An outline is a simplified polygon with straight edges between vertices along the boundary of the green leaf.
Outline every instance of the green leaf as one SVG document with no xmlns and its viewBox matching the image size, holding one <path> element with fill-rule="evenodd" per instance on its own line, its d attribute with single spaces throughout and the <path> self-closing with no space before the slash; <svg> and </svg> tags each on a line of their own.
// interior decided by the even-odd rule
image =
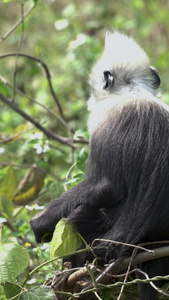
<svg viewBox="0 0 169 300">
<path fill-rule="evenodd" d="M 4 84 L 1 80 L 1 77 L 0 79 L 0 89 L 1 93 L 5 96 L 8 96 L 8 90 L 10 88 L 5 85 Z"/>
<path fill-rule="evenodd" d="M 32 288 L 22 295 L 22 299 L 25 300 L 53 300 L 55 299 L 54 295 L 51 290 L 50 287 L 45 286 L 42 286 L 38 287 L 34 287 Z"/>
<path fill-rule="evenodd" d="M 9 282 L 4 282 L 6 283 L 2 283 L 2 285 L 4 289 L 5 294 L 7 298 L 8 299 L 9 299 L 17 295 L 21 292 L 21 287 L 16 284 Z M 19 300 L 19 297 L 18 297 L 16 298 L 15 299 L 15 300 Z"/>
<path fill-rule="evenodd" d="M 0 283 L 5 281 L 9 281 L 14 282 L 18 274 L 28 266 L 29 258 L 28 254 L 25 248 L 19 245 L 12 243 L 14 244 L 4 244 L 0 245 Z"/>
<path fill-rule="evenodd" d="M 11 166 L 7 166 L 0 170 L 0 196 L 4 196 L 8 199 L 12 199 L 12 197 L 17 185 L 15 172 Z M 10 185 L 9 183 L 10 181 Z"/>
<path fill-rule="evenodd" d="M 0 300 L 5 300 L 6 299 L 4 289 L 2 285 L 0 283 Z"/>
<path fill-rule="evenodd" d="M 82 244 L 82 243 L 79 236 L 77 232 L 75 232 L 73 227 L 70 223 L 66 223 L 65 220 L 66 219 L 61 219 L 56 226 L 51 243 L 50 256 L 52 258 L 70 254 L 70 253 L 74 253 Z"/>
<path fill-rule="evenodd" d="M 3 0 L 3 3 L 12 2 L 16 0 L 14 0 Z"/>
<path fill-rule="evenodd" d="M 70 179 L 66 179 L 64 183 L 65 184 L 72 184 L 77 182 L 77 179 L 76 178 L 72 178 Z"/>
<path fill-rule="evenodd" d="M 4 209 L 2 210 L 8 215 L 6 216 L 11 217 L 12 215 L 13 207 L 12 202 L 12 198 L 17 185 L 16 176 L 14 171 L 12 167 L 10 166 L 8 166 L 0 170 L 0 209 Z"/>
<path fill-rule="evenodd" d="M 60 196 L 64 191 L 63 187 L 63 183 L 61 183 L 55 180 L 56 181 L 49 181 L 47 185 L 46 185 L 48 190 L 50 194 L 51 199 L 52 198 L 56 198 Z"/>
<path fill-rule="evenodd" d="M 85 170 L 85 164 L 87 157 L 88 159 L 88 153 L 83 149 L 85 148 L 82 148 L 78 156 L 77 161 L 77 166 L 79 169 L 80 170 L 84 172 Z"/>
<path fill-rule="evenodd" d="M 39 0 L 33 0 L 35 6 L 36 6 Z"/>
<path fill-rule="evenodd" d="M 83 137 L 84 138 L 88 140 L 89 138 L 89 133 L 85 131 L 81 130 L 83 129 L 78 129 L 74 134 L 73 138 L 76 139 Z"/>
<path fill-rule="evenodd" d="M 80 182 L 83 180 L 84 180 L 84 174 L 83 173 L 79 173 L 77 174 L 71 179 L 66 179 L 64 183 L 65 185 L 69 184 L 69 189 L 75 186 Z"/>
</svg>

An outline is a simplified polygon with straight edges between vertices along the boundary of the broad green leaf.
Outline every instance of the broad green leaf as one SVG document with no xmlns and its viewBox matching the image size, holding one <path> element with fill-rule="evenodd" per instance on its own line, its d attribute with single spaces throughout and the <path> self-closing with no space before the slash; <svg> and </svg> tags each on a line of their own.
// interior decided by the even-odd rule
<svg viewBox="0 0 169 300">
<path fill-rule="evenodd" d="M 0 210 L 4 210 L 2 211 L 9 217 L 13 216 L 12 215 L 13 207 L 12 202 L 12 198 L 17 185 L 17 182 L 15 173 L 12 167 L 10 166 L 8 166 L 0 170 Z"/>
<path fill-rule="evenodd" d="M 2 283 L 2 285 L 4 289 L 5 294 L 7 298 L 8 299 L 9 299 L 17 295 L 21 292 L 21 287 L 16 284 L 9 282 L 4 282 L 6 283 Z M 15 299 L 15 300 L 19 300 L 19 297 L 18 297 L 16 298 Z"/>
<path fill-rule="evenodd" d="M 1 300 L 6 299 L 4 289 L 2 285 L 0 283 L 0 300 L 3 299 Z"/>
<path fill-rule="evenodd" d="M 45 286 L 42 286 L 38 287 L 34 287 L 32 288 L 22 295 L 22 299 L 25 300 L 53 300 L 55 299 L 54 295 L 51 290 L 50 287 Z"/>
<path fill-rule="evenodd" d="M 84 172 L 85 170 L 85 163 L 88 156 L 88 153 L 83 149 L 85 148 L 82 148 L 78 156 L 77 161 L 77 166 L 80 170 Z"/>
<path fill-rule="evenodd" d="M 2 209 L 4 217 L 7 219 L 12 219 L 13 207 L 12 202 L 7 200 L 4 196 L 1 197 L 0 195 L 0 212 Z"/>
<path fill-rule="evenodd" d="M 75 232 L 73 226 L 70 224 L 65 222 L 65 219 L 61 219 L 56 226 L 53 236 L 51 244 L 50 257 L 52 258 L 70 254 L 71 253 L 73 253 L 80 247 L 82 243 L 78 234 L 78 233 Z"/>
<path fill-rule="evenodd" d="M 4 196 L 7 200 L 9 199 L 11 200 L 17 184 L 16 177 L 15 173 L 12 167 L 11 166 L 7 166 L 0 170 L 0 196 Z"/>
<path fill-rule="evenodd" d="M 27 252 L 25 248 L 19 245 L 12 243 L 14 244 L 4 244 L 0 245 L 0 282 L 8 281 L 13 282 L 14 282 L 18 274 L 28 266 L 29 257 Z"/>
</svg>

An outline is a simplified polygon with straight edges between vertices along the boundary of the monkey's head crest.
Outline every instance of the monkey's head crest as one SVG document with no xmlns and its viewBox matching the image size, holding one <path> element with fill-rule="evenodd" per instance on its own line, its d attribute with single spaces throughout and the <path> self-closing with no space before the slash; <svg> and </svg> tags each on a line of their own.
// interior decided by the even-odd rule
<svg viewBox="0 0 169 300">
<path fill-rule="evenodd" d="M 150 62 L 148 57 L 143 49 L 133 39 L 129 37 L 124 34 L 117 31 L 111 32 L 112 31 L 107 31 L 105 39 L 105 48 L 101 57 L 94 67 L 90 76 L 90 81 L 92 89 L 92 94 L 88 104 L 89 104 L 89 111 L 90 109 L 90 105 L 93 100 L 97 103 L 103 100 L 112 98 L 112 96 L 116 95 L 121 95 L 125 93 L 137 91 L 141 89 L 153 94 L 160 84 L 160 79 L 158 73 L 156 69 L 150 66 Z"/>
</svg>

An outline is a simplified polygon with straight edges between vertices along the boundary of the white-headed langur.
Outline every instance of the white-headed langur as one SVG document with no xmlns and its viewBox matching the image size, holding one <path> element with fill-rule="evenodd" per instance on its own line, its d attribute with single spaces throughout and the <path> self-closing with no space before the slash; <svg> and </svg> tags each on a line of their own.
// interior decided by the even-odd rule
<svg viewBox="0 0 169 300">
<path fill-rule="evenodd" d="M 106 33 L 105 46 L 103 54 L 92 70 L 90 77 L 91 91 L 91 96 L 88 101 L 88 107 L 90 114 L 88 125 L 90 136 L 89 146 L 90 150 L 85 179 L 77 185 L 52 202 L 44 211 L 36 215 L 31 221 L 31 225 L 34 231 L 37 242 L 41 242 L 44 234 L 48 232 L 48 240 L 50 240 L 57 223 L 62 217 L 73 223 L 76 229 L 89 244 L 96 238 L 102 238 L 136 245 L 149 242 L 169 240 L 169 108 L 154 95 L 160 84 L 160 80 L 157 70 L 150 65 L 150 61 L 143 49 L 132 39 L 116 31 Z M 162 258 L 143 263 L 142 269 L 152 278 L 157 275 L 169 275 L 169 258 Z M 104 263 L 108 263 L 109 260 L 131 255 L 133 248 L 114 244 L 104 249 L 98 250 L 97 255 L 103 258 Z M 142 284 L 140 288 L 142 300 L 156 300 L 157 292 L 148 284 Z M 75 266 L 81 266 L 90 257 L 86 255 L 72 259 Z M 153 245 L 154 249 L 165 244 Z M 155 282 L 159 287 L 162 282 Z"/>
</svg>

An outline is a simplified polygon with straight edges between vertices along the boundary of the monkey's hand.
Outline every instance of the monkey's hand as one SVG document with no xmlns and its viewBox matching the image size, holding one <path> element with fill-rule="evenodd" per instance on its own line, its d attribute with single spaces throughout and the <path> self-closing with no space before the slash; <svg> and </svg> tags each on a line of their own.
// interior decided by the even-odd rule
<svg viewBox="0 0 169 300">
<path fill-rule="evenodd" d="M 37 214 L 32 218 L 30 223 L 35 235 L 36 240 L 38 243 L 43 242 L 49 242 L 52 238 L 53 233 L 55 229 L 55 227 L 59 220 L 60 219 L 57 213 L 57 207 L 50 208 L 52 207 L 50 206 L 43 211 Z"/>
<path fill-rule="evenodd" d="M 73 211 L 81 205 L 86 205 L 89 207 L 98 209 L 106 207 L 108 202 L 110 203 L 108 195 L 108 191 L 107 182 L 103 181 L 95 185 L 90 181 L 84 180 L 70 190 L 66 192 L 60 197 L 55 200 L 43 211 L 34 216 L 31 221 L 31 226 L 35 234 L 36 240 L 38 242 L 50 241 L 56 225 L 60 219 L 64 218 L 68 218 Z"/>
</svg>

